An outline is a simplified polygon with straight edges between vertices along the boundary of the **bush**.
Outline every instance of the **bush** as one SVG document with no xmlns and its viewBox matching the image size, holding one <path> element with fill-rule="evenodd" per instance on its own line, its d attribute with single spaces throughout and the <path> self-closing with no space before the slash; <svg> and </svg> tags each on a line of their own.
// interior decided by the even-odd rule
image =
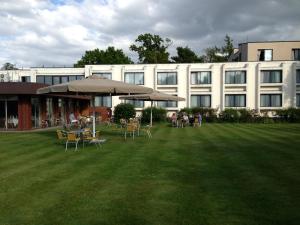
<svg viewBox="0 0 300 225">
<path fill-rule="evenodd" d="M 116 106 L 114 110 L 114 119 L 116 123 L 119 123 L 120 121 L 120 119 L 125 119 L 134 118 L 136 114 L 136 112 L 134 106 L 131 104 L 125 103 L 121 103 Z"/>
<path fill-rule="evenodd" d="M 240 113 L 238 110 L 230 108 L 228 108 L 224 110 L 220 115 L 220 117 L 221 121 L 226 122 L 239 122 L 239 118 L 241 114 Z"/>
<path fill-rule="evenodd" d="M 152 121 L 155 122 L 161 122 L 166 121 L 167 115 L 167 111 L 165 109 L 161 108 L 152 107 Z M 150 123 L 150 121 L 151 107 L 148 107 L 142 110 L 142 123 Z"/>
<path fill-rule="evenodd" d="M 276 111 L 276 115 L 278 116 L 280 121 L 287 122 L 300 122 L 300 109 L 294 108 L 290 108 L 286 109 L 281 109 Z"/>
</svg>

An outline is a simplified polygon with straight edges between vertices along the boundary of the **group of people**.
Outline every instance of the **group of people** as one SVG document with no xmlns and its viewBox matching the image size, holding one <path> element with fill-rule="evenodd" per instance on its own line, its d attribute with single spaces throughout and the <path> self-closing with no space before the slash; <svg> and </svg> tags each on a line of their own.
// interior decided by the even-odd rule
<svg viewBox="0 0 300 225">
<path fill-rule="evenodd" d="M 183 112 L 178 114 L 174 113 L 173 113 L 171 117 L 172 126 L 175 127 L 183 127 L 192 125 L 195 127 L 201 126 L 202 124 L 202 116 L 200 113 L 192 114 L 188 115 L 187 113 Z"/>
</svg>

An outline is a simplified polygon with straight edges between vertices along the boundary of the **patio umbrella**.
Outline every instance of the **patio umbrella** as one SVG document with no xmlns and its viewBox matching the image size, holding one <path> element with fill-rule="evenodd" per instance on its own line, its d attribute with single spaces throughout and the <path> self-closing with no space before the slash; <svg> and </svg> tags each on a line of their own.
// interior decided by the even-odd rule
<svg viewBox="0 0 300 225">
<path fill-rule="evenodd" d="M 141 94 L 135 95 L 121 96 L 119 97 L 120 99 L 135 100 L 151 101 L 151 106 L 150 121 L 150 125 L 152 128 L 152 113 L 153 101 L 185 101 L 185 99 L 183 98 L 167 94 L 158 91 L 154 91 L 151 93 Z"/>
<path fill-rule="evenodd" d="M 58 93 L 63 94 L 88 95 L 92 96 L 93 112 L 93 135 L 95 138 L 95 96 L 113 96 L 127 94 L 142 94 L 149 93 L 153 92 L 153 89 L 142 86 L 135 85 L 103 78 L 100 78 L 96 76 L 90 76 L 85 79 L 72 81 L 65 83 L 44 87 L 37 90 L 37 94 Z"/>
</svg>

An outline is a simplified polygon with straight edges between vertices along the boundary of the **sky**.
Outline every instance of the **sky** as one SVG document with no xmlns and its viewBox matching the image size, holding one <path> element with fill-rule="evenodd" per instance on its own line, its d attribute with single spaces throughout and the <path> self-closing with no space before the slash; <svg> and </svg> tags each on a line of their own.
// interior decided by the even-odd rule
<svg viewBox="0 0 300 225">
<path fill-rule="evenodd" d="M 71 66 L 79 60 L 86 50 L 91 50 L 96 48 L 105 49 L 109 46 L 120 48 L 136 62 L 137 54 L 129 50 L 129 46 L 133 43 L 139 34 L 148 33 L 157 34 L 164 38 L 169 38 L 173 41 L 169 51 L 171 55 L 175 55 L 177 46 L 188 46 L 198 54 L 202 54 L 205 48 L 217 45 L 221 47 L 226 33 L 232 38 L 236 47 L 238 43 L 250 41 L 281 40 L 300 40 L 300 0 L 0 0 L 0 66 L 9 61 L 19 67 L 60 66 Z"/>
</svg>

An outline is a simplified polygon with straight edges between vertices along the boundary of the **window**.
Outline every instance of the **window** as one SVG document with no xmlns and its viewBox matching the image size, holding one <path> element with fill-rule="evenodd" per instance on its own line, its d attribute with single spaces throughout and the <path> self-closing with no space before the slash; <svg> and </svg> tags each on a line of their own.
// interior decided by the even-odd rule
<svg viewBox="0 0 300 225">
<path fill-rule="evenodd" d="M 177 85 L 177 73 L 175 72 L 158 72 L 157 75 L 157 84 L 160 85 Z"/>
<path fill-rule="evenodd" d="M 246 82 L 246 71 L 226 71 L 225 74 L 225 83 L 228 84 L 245 84 Z"/>
<path fill-rule="evenodd" d="M 225 107 L 246 107 L 246 95 L 244 94 L 227 94 L 229 95 L 225 95 Z"/>
<path fill-rule="evenodd" d="M 296 107 L 300 107 L 300 94 L 296 94 Z"/>
<path fill-rule="evenodd" d="M 263 70 L 265 71 L 261 71 L 261 83 L 281 83 L 282 81 L 282 71 L 280 70 Z"/>
<path fill-rule="evenodd" d="M 282 95 L 280 94 L 261 94 L 260 97 L 260 106 L 263 107 L 281 107 L 282 105 Z"/>
<path fill-rule="evenodd" d="M 291 50 L 293 51 L 293 59 L 296 60 L 300 60 L 300 49 L 295 49 Z"/>
<path fill-rule="evenodd" d="M 144 73 L 142 72 L 126 72 L 125 75 L 125 83 L 127 83 L 139 85 L 144 85 Z"/>
<path fill-rule="evenodd" d="M 112 74 L 111 73 L 107 73 L 106 71 L 106 73 L 102 72 L 98 73 L 92 73 L 92 75 L 94 75 L 98 77 L 103 78 L 110 79 L 111 81 L 112 77 Z"/>
<path fill-rule="evenodd" d="M 211 95 L 192 95 L 191 98 L 191 107 L 211 107 Z"/>
<path fill-rule="evenodd" d="M 163 108 L 176 108 L 177 106 L 177 101 L 157 101 L 157 106 Z M 173 95 L 176 96 L 178 95 Z"/>
<path fill-rule="evenodd" d="M 95 106 L 98 107 L 102 107 L 100 106 L 107 107 L 112 107 L 112 97 L 110 96 L 96 96 L 95 99 Z"/>
<path fill-rule="evenodd" d="M 136 108 L 143 108 L 144 106 L 144 101 L 140 100 L 126 100 L 125 102 L 129 104 L 135 105 L 133 106 Z"/>
<path fill-rule="evenodd" d="M 39 75 L 37 76 L 36 77 L 36 83 L 46 83 L 44 84 L 52 85 L 56 84 L 65 83 L 71 81 L 83 79 L 85 77 L 82 75 L 73 75 L 67 76 L 69 75 L 63 76 L 53 76 Z"/>
<path fill-rule="evenodd" d="M 262 50 L 258 50 L 259 54 L 259 61 L 272 61 L 273 57 L 273 50 L 271 49 L 260 49 Z"/>
<path fill-rule="evenodd" d="M 211 72 L 209 71 L 203 71 L 199 72 L 191 72 L 191 84 L 211 84 Z"/>
<path fill-rule="evenodd" d="M 299 84 L 300 84 L 300 69 L 296 70 L 296 83 Z"/>
<path fill-rule="evenodd" d="M 21 78 L 21 82 L 30 82 L 31 81 L 31 77 L 29 76 L 22 76 Z"/>
</svg>

